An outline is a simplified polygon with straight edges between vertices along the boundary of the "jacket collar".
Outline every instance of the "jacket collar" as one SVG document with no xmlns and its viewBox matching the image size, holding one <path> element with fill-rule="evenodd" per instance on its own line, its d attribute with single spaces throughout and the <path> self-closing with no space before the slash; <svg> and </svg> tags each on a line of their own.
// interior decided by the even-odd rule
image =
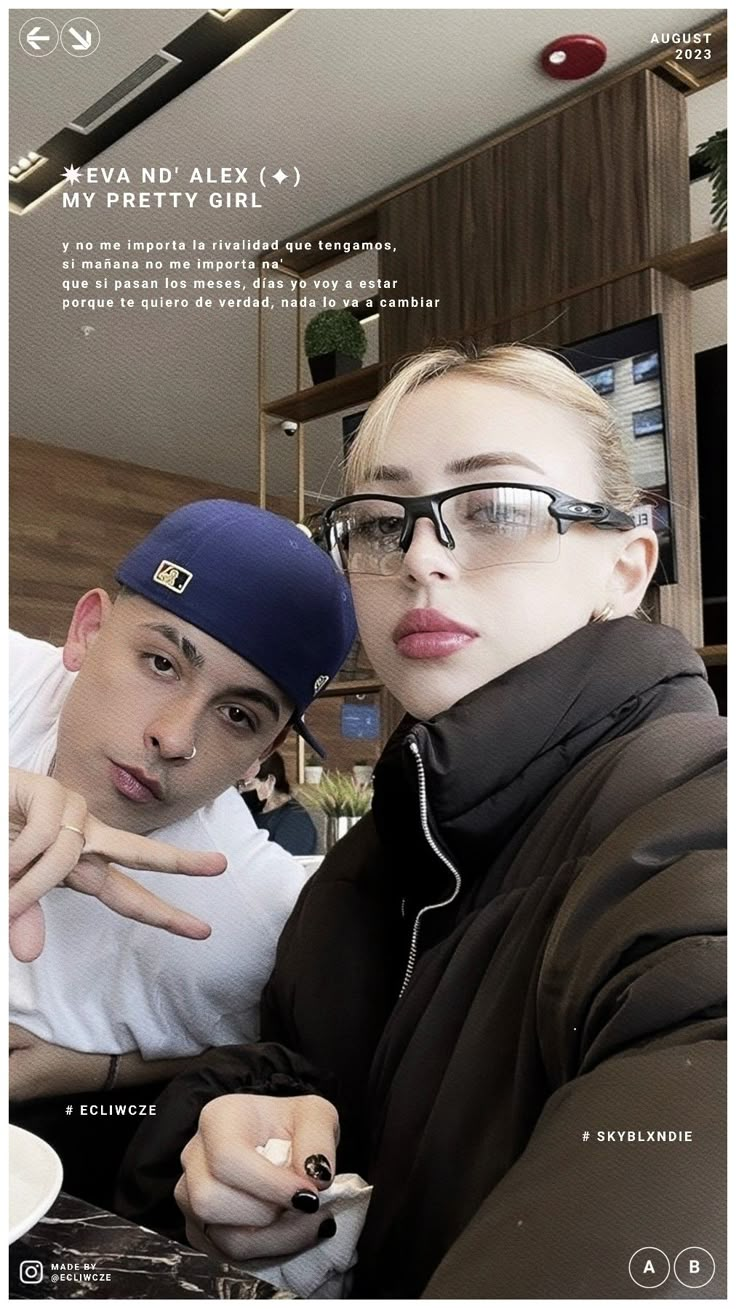
<svg viewBox="0 0 736 1309">
<path fill-rule="evenodd" d="M 409 749 L 413 739 L 419 747 L 426 779 L 429 821 L 434 837 L 462 873 L 488 869 L 494 858 L 544 796 L 592 749 L 663 713 L 695 711 L 718 712 L 700 658 L 678 630 L 628 617 L 583 627 L 559 643 L 466 696 L 447 711 L 425 722 L 404 719 L 390 740 L 375 772 L 374 816 L 382 840 L 401 857 L 401 881 L 410 888 L 419 856 L 426 871 L 428 850 L 419 820 L 417 764 Z"/>
</svg>

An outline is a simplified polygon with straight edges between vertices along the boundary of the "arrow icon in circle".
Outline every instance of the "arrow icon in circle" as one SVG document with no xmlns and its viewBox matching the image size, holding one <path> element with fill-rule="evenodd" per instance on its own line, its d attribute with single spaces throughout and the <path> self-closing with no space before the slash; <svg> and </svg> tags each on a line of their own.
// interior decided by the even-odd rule
<svg viewBox="0 0 736 1309">
<path fill-rule="evenodd" d="M 88 29 L 83 36 L 73 27 L 69 27 L 69 35 L 74 38 L 75 43 L 71 48 L 75 50 L 90 50 L 92 43 L 92 34 Z M 30 40 L 30 35 L 28 39 Z"/>
<path fill-rule="evenodd" d="M 42 34 L 40 27 L 35 26 L 31 31 L 27 33 L 25 38 L 27 42 L 35 51 L 39 50 L 39 42 L 47 41 L 51 40 L 48 34 Z"/>
</svg>

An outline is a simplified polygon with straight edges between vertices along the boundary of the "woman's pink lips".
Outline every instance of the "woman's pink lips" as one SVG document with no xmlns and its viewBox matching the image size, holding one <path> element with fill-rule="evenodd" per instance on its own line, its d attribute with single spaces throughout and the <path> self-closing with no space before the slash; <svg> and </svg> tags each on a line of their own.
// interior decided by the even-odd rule
<svg viewBox="0 0 736 1309">
<path fill-rule="evenodd" d="M 392 635 L 398 651 L 403 655 L 412 658 L 432 658 L 450 655 L 463 648 L 477 638 L 478 633 L 432 608 L 417 608 L 405 614 L 398 623 Z"/>
<path fill-rule="evenodd" d="M 440 611 L 430 607 L 416 608 L 404 614 L 397 624 L 392 634 L 393 639 L 396 643 L 402 638 L 410 634 L 440 631 L 445 632 L 456 632 L 474 636 L 478 635 L 475 631 L 467 626 L 445 615 Z"/>
<path fill-rule="evenodd" d="M 112 763 L 111 768 L 112 781 L 117 791 L 126 798 L 136 803 L 143 804 L 155 801 L 158 797 L 131 773 L 121 766 Z"/>
<path fill-rule="evenodd" d="M 476 635 L 466 632 L 432 630 L 434 631 L 414 632 L 399 639 L 395 644 L 399 653 L 406 657 L 418 659 L 445 657 L 456 653 L 476 639 Z"/>
</svg>

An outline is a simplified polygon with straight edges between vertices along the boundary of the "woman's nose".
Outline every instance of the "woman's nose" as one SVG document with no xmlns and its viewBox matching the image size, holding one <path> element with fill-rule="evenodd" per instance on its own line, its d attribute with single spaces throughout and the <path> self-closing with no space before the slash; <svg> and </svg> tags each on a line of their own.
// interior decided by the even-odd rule
<svg viewBox="0 0 736 1309">
<path fill-rule="evenodd" d="M 416 582 L 422 582 L 431 578 L 441 578 L 453 576 L 458 572 L 454 556 L 454 552 L 439 541 L 434 527 L 430 519 L 422 518 L 415 523 L 411 543 L 402 560 L 401 573 L 405 577 Z"/>
</svg>

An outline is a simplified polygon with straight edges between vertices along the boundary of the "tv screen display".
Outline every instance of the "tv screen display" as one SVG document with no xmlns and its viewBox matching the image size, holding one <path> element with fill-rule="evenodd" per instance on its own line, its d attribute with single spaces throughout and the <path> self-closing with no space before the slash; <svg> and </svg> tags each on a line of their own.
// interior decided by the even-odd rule
<svg viewBox="0 0 736 1309">
<path fill-rule="evenodd" d="M 659 542 L 659 564 L 653 580 L 660 585 L 677 581 L 674 533 L 670 502 L 669 464 L 660 316 L 653 315 L 628 325 L 564 346 L 558 351 L 584 380 L 614 411 L 636 483 L 643 490 L 645 503 L 634 516 L 638 522 L 647 522 L 656 531 Z"/>
</svg>

